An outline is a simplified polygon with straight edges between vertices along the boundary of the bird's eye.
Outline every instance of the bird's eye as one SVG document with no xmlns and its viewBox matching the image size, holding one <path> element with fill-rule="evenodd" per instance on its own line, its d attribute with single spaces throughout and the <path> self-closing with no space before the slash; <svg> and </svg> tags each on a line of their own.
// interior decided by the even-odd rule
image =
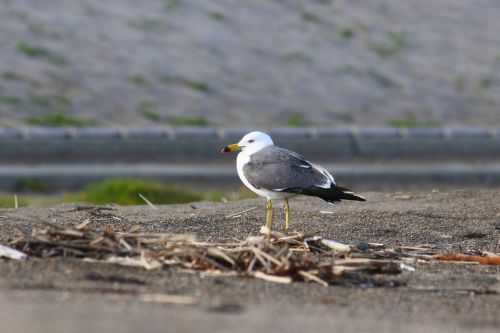
<svg viewBox="0 0 500 333">
<path fill-rule="evenodd" d="M 255 141 L 252 139 L 247 141 L 249 142 L 247 143 L 253 143 Z"/>
</svg>

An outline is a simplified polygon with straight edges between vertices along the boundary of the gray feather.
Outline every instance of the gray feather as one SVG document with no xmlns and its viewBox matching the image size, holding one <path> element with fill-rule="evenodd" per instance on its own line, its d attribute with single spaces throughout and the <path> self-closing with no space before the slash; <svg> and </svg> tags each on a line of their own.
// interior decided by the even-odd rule
<svg viewBox="0 0 500 333">
<path fill-rule="evenodd" d="M 247 164 L 243 166 L 243 172 L 249 183 L 256 188 L 260 189 L 277 190 L 284 190 L 290 188 L 308 188 L 314 186 L 322 186 L 330 180 L 302 156 L 286 149 L 274 146 L 269 146 L 251 155 L 250 160 Z"/>
</svg>

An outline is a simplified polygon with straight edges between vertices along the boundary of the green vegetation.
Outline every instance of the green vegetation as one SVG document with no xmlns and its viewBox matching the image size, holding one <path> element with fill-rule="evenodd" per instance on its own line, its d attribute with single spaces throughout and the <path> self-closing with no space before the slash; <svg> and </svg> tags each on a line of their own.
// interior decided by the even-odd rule
<svg viewBox="0 0 500 333">
<path fill-rule="evenodd" d="M 302 115 L 298 114 L 294 114 L 286 119 L 286 125 L 290 127 L 298 127 L 307 126 L 308 124 L 305 120 Z"/>
<path fill-rule="evenodd" d="M 133 19 L 127 20 L 126 24 L 130 27 L 135 29 L 147 31 L 149 32 L 157 30 L 164 30 L 168 28 L 168 25 L 163 21 L 158 19 L 150 18 L 140 18 L 138 19 Z"/>
<path fill-rule="evenodd" d="M 141 194 L 154 204 L 163 204 L 184 203 L 202 200 L 203 195 L 188 190 L 175 187 L 162 183 L 138 179 L 117 178 L 108 180 L 88 186 L 81 192 L 72 197 L 70 196 L 66 199 L 74 199 L 85 202 L 97 204 L 104 204 L 115 203 L 121 205 L 141 205 L 145 202 L 138 196 Z"/>
<path fill-rule="evenodd" d="M 371 47 L 375 52 L 375 53 L 382 58 L 387 58 L 397 53 L 397 50 L 391 47 L 384 45 L 376 44 L 371 45 Z"/>
<path fill-rule="evenodd" d="M 403 32 L 388 32 L 388 37 L 391 43 L 394 48 L 403 49 L 407 47 L 408 47 L 407 33 Z"/>
<path fill-rule="evenodd" d="M 228 20 L 226 18 L 222 13 L 218 12 L 211 12 L 210 15 L 214 20 L 219 21 L 224 21 Z"/>
<path fill-rule="evenodd" d="M 196 90 L 204 92 L 207 92 L 209 89 L 208 85 L 205 83 L 197 81 L 189 81 L 188 84 L 190 87 Z"/>
<path fill-rule="evenodd" d="M 49 57 L 51 52 L 47 49 L 43 47 L 39 46 L 31 45 L 23 41 L 22 41 L 18 43 L 16 47 L 19 52 L 24 54 L 30 57 Z"/>
<path fill-rule="evenodd" d="M 150 120 L 157 121 L 160 119 L 159 114 L 158 114 L 156 105 L 151 102 L 145 101 L 141 101 L 137 107 L 137 110 L 141 115 Z"/>
<path fill-rule="evenodd" d="M 58 95 L 32 95 L 30 98 L 30 102 L 34 105 L 40 108 L 49 110 L 53 112 L 61 112 L 65 110 L 70 107 L 72 103 L 71 103 L 70 99 L 64 96 Z"/>
<path fill-rule="evenodd" d="M 341 36 L 346 39 L 350 38 L 354 36 L 354 31 L 351 29 L 347 27 L 343 27 L 342 29 L 341 27 L 340 34 Z"/>
<path fill-rule="evenodd" d="M 455 77 L 453 84 L 453 89 L 458 93 L 462 93 L 466 91 L 475 95 L 478 100 L 490 106 L 493 106 L 497 104 L 492 91 L 490 90 L 494 83 L 493 79 L 491 77 L 487 76 L 480 77 L 477 81 L 472 78 L 468 77 L 465 74 L 461 73 Z"/>
<path fill-rule="evenodd" d="M 29 57 L 34 58 L 40 58 L 45 59 L 57 65 L 66 65 L 67 61 L 63 58 L 59 56 L 52 53 L 51 51 L 44 47 L 35 45 L 28 44 L 27 42 L 19 41 L 16 46 L 17 51 Z"/>
<path fill-rule="evenodd" d="M 27 29 L 30 33 L 42 35 L 40 34 L 43 34 L 44 30 L 43 26 L 39 24 L 33 23 L 29 23 Z"/>
<path fill-rule="evenodd" d="M 25 77 L 15 72 L 11 71 L 6 71 L 1 74 L 1 77 L 6 80 L 17 81 L 24 81 L 25 79 Z"/>
<path fill-rule="evenodd" d="M 319 17 L 315 14 L 310 12 L 304 11 L 301 14 L 302 21 L 303 20 L 309 22 L 317 22 L 319 21 Z"/>
<path fill-rule="evenodd" d="M 6 194 L 0 193 L 0 208 L 14 208 L 15 206 L 15 198 L 14 194 Z M 18 207 L 25 207 L 29 205 L 29 200 L 23 197 L 24 198 L 18 198 Z"/>
<path fill-rule="evenodd" d="M 40 180 L 35 178 L 27 178 L 29 179 L 24 179 L 20 181 L 13 186 L 13 189 L 18 192 L 22 191 L 23 192 L 27 192 L 46 193 L 50 191 L 50 187 L 47 184 Z"/>
<path fill-rule="evenodd" d="M 208 121 L 204 118 L 200 116 L 195 116 L 191 117 L 171 117 L 168 122 L 172 125 L 177 126 L 207 126 L 209 125 Z"/>
<path fill-rule="evenodd" d="M 337 115 L 337 119 L 340 121 L 344 123 L 350 124 L 354 122 L 354 117 L 349 113 L 341 113 Z"/>
<path fill-rule="evenodd" d="M 492 79 L 489 77 L 481 77 L 479 81 L 479 87 L 482 89 L 490 89 L 492 85 Z"/>
<path fill-rule="evenodd" d="M 465 75 L 463 74 L 459 74 L 455 79 L 454 86 L 454 90 L 458 92 L 460 92 L 464 91 L 466 87 L 467 79 Z"/>
<path fill-rule="evenodd" d="M 39 116 L 31 116 L 25 119 L 28 124 L 37 126 L 56 127 L 71 126 L 75 127 L 79 127 L 91 125 L 95 125 L 96 123 L 95 121 L 83 120 L 65 115 L 57 112 L 51 113 L 46 113 Z"/>
<path fill-rule="evenodd" d="M 46 36 L 52 38 L 59 38 L 60 34 L 56 32 L 52 31 L 48 31 L 43 25 L 34 23 L 29 23 L 27 27 L 27 30 L 34 35 L 42 36 Z"/>
<path fill-rule="evenodd" d="M 158 121 L 160 117 L 159 116 L 157 112 L 151 109 L 145 109 L 141 111 L 140 110 L 141 115 L 150 120 L 154 121 Z"/>
<path fill-rule="evenodd" d="M 205 200 L 217 201 L 249 199 L 256 196 L 246 188 L 240 188 L 240 190 L 233 192 L 227 192 L 195 191 L 172 186 L 165 183 L 155 181 L 133 178 L 117 178 L 103 181 L 87 186 L 81 192 L 58 195 L 51 195 L 47 192 L 50 186 L 35 179 L 22 180 L 14 190 L 24 193 L 18 195 L 18 203 L 19 207 L 47 207 L 62 203 L 81 202 L 104 205 L 108 204 L 131 205 L 145 205 L 145 202 L 138 196 L 141 194 L 154 204 L 165 204 L 184 203 Z M 0 207 L 13 208 L 15 204 L 14 194 L 8 193 L 0 193 Z"/>
<path fill-rule="evenodd" d="M 291 51 L 293 52 L 286 53 L 286 54 L 282 56 L 283 60 L 288 61 L 293 61 L 302 62 L 308 64 L 314 63 L 313 62 L 313 58 L 307 55 L 306 55 L 301 51 Z"/>
<path fill-rule="evenodd" d="M 477 83 L 477 85 L 475 89 L 475 95 L 484 103 L 493 107 L 496 103 L 495 99 L 490 91 L 491 88 L 493 84 L 493 81 L 491 77 L 481 77 Z"/>
<path fill-rule="evenodd" d="M 395 119 L 387 122 L 387 125 L 398 128 L 412 128 L 421 127 L 432 126 L 435 125 L 429 122 L 425 122 L 419 121 L 415 119 Z"/>
<path fill-rule="evenodd" d="M 376 43 L 370 45 L 371 49 L 379 56 L 383 58 L 387 58 L 395 55 L 407 48 L 409 45 L 407 34 L 404 32 L 388 32 L 387 36 L 389 43 L 380 44 Z"/>
<path fill-rule="evenodd" d="M 399 84 L 386 75 L 377 71 L 374 69 L 368 69 L 366 73 L 369 77 L 376 81 L 379 84 L 384 87 L 395 87 L 399 86 Z"/>
<path fill-rule="evenodd" d="M 20 97 L 7 95 L 5 96 L 1 96 L 0 99 L 0 103 L 8 104 L 12 105 L 16 105 L 21 103 L 22 101 Z"/>
<path fill-rule="evenodd" d="M 188 87 L 194 90 L 202 92 L 209 92 L 210 88 L 208 84 L 201 81 L 194 80 L 187 78 L 181 77 L 177 77 L 163 74 L 159 76 L 160 80 L 166 83 L 171 84 L 176 84 Z"/>
<path fill-rule="evenodd" d="M 363 71 L 357 68 L 350 64 L 347 64 L 338 70 L 339 74 L 347 74 L 359 76 L 363 75 Z"/>
<path fill-rule="evenodd" d="M 180 4 L 180 0 L 164 0 L 165 8 L 169 9 L 170 10 L 176 9 Z"/>
<path fill-rule="evenodd" d="M 91 16 L 95 16 L 99 14 L 99 10 L 95 7 L 88 4 L 82 4 L 82 7 L 85 14 Z"/>
<path fill-rule="evenodd" d="M 152 86 L 152 82 L 144 77 L 144 76 L 140 74 L 136 74 L 130 78 L 130 82 L 134 85 L 137 86 L 141 86 L 148 87 Z"/>
</svg>

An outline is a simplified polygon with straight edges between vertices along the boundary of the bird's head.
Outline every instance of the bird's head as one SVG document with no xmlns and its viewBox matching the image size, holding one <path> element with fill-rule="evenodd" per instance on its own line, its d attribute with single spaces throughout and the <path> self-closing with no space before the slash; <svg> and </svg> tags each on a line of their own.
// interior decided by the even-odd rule
<svg viewBox="0 0 500 333">
<path fill-rule="evenodd" d="M 245 135 L 239 142 L 235 144 L 231 144 L 227 146 L 222 149 L 221 153 L 224 153 L 234 151 L 257 151 L 265 147 L 273 144 L 273 142 L 269 135 L 258 131 L 254 131 L 256 132 L 251 132 Z"/>
</svg>

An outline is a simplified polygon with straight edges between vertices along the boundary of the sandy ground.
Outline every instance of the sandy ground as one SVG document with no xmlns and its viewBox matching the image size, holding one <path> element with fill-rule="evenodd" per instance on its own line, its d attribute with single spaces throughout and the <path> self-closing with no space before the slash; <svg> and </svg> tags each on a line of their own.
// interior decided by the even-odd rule
<svg viewBox="0 0 500 333">
<path fill-rule="evenodd" d="M 104 264 L 87 263 L 74 259 L 30 259 L 24 262 L 0 260 L 0 320 L 7 331 L 71 332 L 116 331 L 126 332 L 171 330 L 180 332 L 193 330 L 251 332 L 258 330 L 319 331 L 331 330 L 352 332 L 363 330 L 391 332 L 443 332 L 498 331 L 500 327 L 500 267 L 445 263 L 416 263 L 414 272 L 406 271 L 394 278 L 403 286 L 390 288 L 366 288 L 343 286 L 324 287 L 311 283 L 294 283 L 285 285 L 246 278 L 214 277 L 207 278 L 170 269 L 146 271 L 142 269 Z M 486 251 L 500 253 L 500 191 L 464 191 L 393 193 L 362 193 L 370 200 L 365 203 L 348 203 L 338 206 L 331 206 L 315 199 L 297 199 L 291 203 L 292 229 L 304 232 L 313 232 L 344 242 L 360 240 L 395 245 L 432 245 L 443 251 L 469 252 Z M 238 239 L 257 234 L 264 221 L 264 201 L 257 199 L 239 202 L 160 206 L 156 212 L 147 207 L 121 207 L 110 216 L 92 217 L 92 226 L 96 228 L 110 226 L 123 231 L 133 225 L 141 225 L 143 231 L 191 233 L 208 241 Z M 52 222 L 75 225 L 88 215 L 84 212 L 67 212 L 67 206 L 48 209 L 0 210 L 0 239 L 4 241 L 30 231 L 37 220 L 44 219 Z M 197 303 L 187 306 L 142 302 L 140 296 L 145 293 L 161 293 L 193 296 Z M 224 218 L 228 214 L 255 206 L 263 207 L 236 218 Z M 276 214 L 277 221 L 282 218 L 281 212 Z M 319 211 L 334 211 L 330 215 Z"/>
</svg>

